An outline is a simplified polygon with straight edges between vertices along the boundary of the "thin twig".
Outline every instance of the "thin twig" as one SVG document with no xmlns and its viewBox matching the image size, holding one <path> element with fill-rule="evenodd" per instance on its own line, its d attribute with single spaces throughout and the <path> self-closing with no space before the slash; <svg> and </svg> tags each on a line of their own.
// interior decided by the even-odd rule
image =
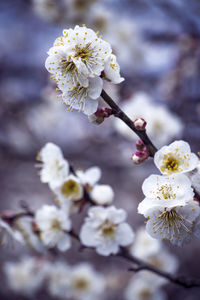
<svg viewBox="0 0 200 300">
<path fill-rule="evenodd" d="M 134 125 L 133 122 L 121 109 L 112 99 L 103 89 L 101 95 L 101 96 L 106 103 L 113 109 L 114 115 L 120 119 L 133 131 L 138 135 L 138 136 L 144 143 L 146 145 L 151 156 L 153 157 L 157 150 L 157 149 L 153 144 L 149 138 L 145 130 L 137 130 Z"/>
</svg>

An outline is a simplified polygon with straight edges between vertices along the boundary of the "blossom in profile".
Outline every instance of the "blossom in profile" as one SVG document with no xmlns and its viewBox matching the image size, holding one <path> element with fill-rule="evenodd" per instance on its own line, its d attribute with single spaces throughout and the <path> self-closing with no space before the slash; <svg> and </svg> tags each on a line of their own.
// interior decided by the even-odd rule
<svg viewBox="0 0 200 300">
<path fill-rule="evenodd" d="M 51 205 L 43 205 L 40 209 L 36 211 L 35 220 L 37 227 L 38 225 L 38 229 L 40 232 L 40 237 L 45 246 L 49 247 L 47 248 L 57 247 L 60 251 L 64 251 L 68 250 L 71 246 L 71 240 L 69 234 L 66 232 L 70 231 L 71 227 L 71 223 L 69 219 L 67 214 L 63 210 L 59 209 L 55 206 Z"/>
<path fill-rule="evenodd" d="M 86 300 L 101 299 L 101 296 L 105 289 L 106 282 L 105 281 L 104 277 L 99 273 L 94 270 L 92 266 L 88 263 L 81 263 L 77 265 L 76 265 L 71 268 L 69 279 L 69 283 L 67 289 L 67 294 L 70 299 Z"/>
<path fill-rule="evenodd" d="M 104 207 L 97 206 L 89 209 L 88 216 L 85 221 L 81 229 L 80 234 L 80 238 L 83 245 L 96 248 L 97 253 L 101 255 L 107 256 L 111 254 L 115 254 L 118 253 L 120 246 L 127 246 L 131 244 L 134 239 L 134 235 L 133 231 L 129 225 L 125 222 L 126 218 L 126 212 L 122 209 L 117 209 L 113 206 L 108 207 L 104 208 Z"/>
<path fill-rule="evenodd" d="M 5 263 L 4 267 L 4 271 L 6 275 L 8 282 L 9 285 L 12 290 L 18 293 L 24 294 L 29 296 L 36 292 L 42 285 L 44 281 L 46 275 L 47 270 L 45 262 L 39 259 L 32 257 L 25 257 L 18 262 L 9 262 Z"/>
<path fill-rule="evenodd" d="M 196 225 L 199 219 L 200 213 L 200 208 L 197 203 L 193 201 L 189 204 L 184 206 L 178 206 L 171 208 L 158 207 L 154 207 L 147 212 L 148 216 L 147 217 L 146 231 L 154 238 L 162 240 L 167 240 L 175 245 L 181 246 L 185 243 L 190 242 L 192 235 L 198 235 L 200 229 Z"/>
<path fill-rule="evenodd" d="M 41 161 L 42 163 L 41 169 L 40 172 L 40 178 L 43 183 L 48 183 L 51 188 L 55 188 L 60 185 L 67 176 L 68 176 L 69 172 L 69 164 L 63 157 L 63 155 L 61 149 L 56 145 L 52 143 L 47 143 L 41 150 L 38 155 L 37 159 Z"/>
<path fill-rule="evenodd" d="M 176 173 L 185 173 L 194 170 L 197 166 L 199 162 L 198 157 L 193 153 L 191 153 L 190 145 L 186 142 L 181 140 L 180 141 L 176 141 L 172 143 L 168 146 L 165 146 L 158 150 L 155 154 L 154 158 L 154 162 L 157 168 L 160 170 L 162 174 L 166 175 L 170 175 Z"/>
<path fill-rule="evenodd" d="M 118 63 L 117 64 L 117 59 L 115 55 L 114 54 L 110 54 L 112 55 L 106 59 L 105 67 L 104 71 L 105 77 L 105 79 L 115 84 L 122 83 L 120 82 L 124 81 L 124 78 L 120 76 L 120 67 Z"/>
<path fill-rule="evenodd" d="M 194 193 L 192 188 L 191 183 L 187 176 L 183 174 L 180 174 L 168 176 L 155 175 L 153 174 L 148 177 L 143 183 L 142 188 L 144 195 L 146 196 L 144 200 L 139 204 L 138 209 L 138 213 L 146 215 L 146 214 L 150 208 L 158 206 L 165 208 L 171 208 L 179 205 L 185 205 L 189 202 L 193 200 Z"/>
</svg>

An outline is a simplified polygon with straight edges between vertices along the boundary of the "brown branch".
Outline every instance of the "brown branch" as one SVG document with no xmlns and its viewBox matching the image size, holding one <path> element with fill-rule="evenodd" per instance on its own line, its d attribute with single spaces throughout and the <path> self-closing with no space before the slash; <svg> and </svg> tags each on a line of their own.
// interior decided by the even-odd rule
<svg viewBox="0 0 200 300">
<path fill-rule="evenodd" d="M 180 285 L 186 288 L 200 287 L 200 279 L 190 278 L 184 275 L 174 275 L 159 269 L 150 264 L 147 263 L 129 254 L 129 253 L 124 247 L 116 256 L 122 257 L 124 259 L 136 265 L 136 267 L 130 268 L 128 269 L 131 271 L 137 272 L 142 270 L 146 270 L 165 278 L 171 282 L 175 284 Z"/>
<path fill-rule="evenodd" d="M 137 130 L 134 125 L 133 122 L 121 109 L 112 99 L 103 89 L 101 95 L 101 96 L 106 103 L 113 109 L 114 115 L 123 121 L 131 130 L 135 132 L 138 136 L 144 143 L 146 145 L 151 156 L 153 157 L 157 150 L 157 149 L 153 144 L 149 138 L 145 130 Z"/>
</svg>

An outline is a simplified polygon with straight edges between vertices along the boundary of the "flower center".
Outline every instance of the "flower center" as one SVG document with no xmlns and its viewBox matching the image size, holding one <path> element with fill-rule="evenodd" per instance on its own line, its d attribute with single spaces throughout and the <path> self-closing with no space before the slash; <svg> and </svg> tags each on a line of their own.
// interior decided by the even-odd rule
<svg viewBox="0 0 200 300">
<path fill-rule="evenodd" d="M 163 197 L 166 200 L 171 200 L 176 198 L 176 194 L 174 193 L 173 195 L 173 190 L 171 185 L 163 185 L 159 188 L 158 192 L 159 190 L 159 195 L 161 192 L 161 198 L 158 194 L 157 198 L 160 200 L 162 200 Z"/>
<path fill-rule="evenodd" d="M 101 231 L 102 235 L 106 237 L 113 238 L 117 228 L 117 225 L 112 223 L 107 220 L 108 221 L 105 221 L 101 227 Z"/>
<path fill-rule="evenodd" d="M 53 219 L 51 223 L 51 229 L 54 230 L 61 230 L 62 228 L 61 229 L 61 224 L 59 220 L 55 219 Z"/>
<path fill-rule="evenodd" d="M 62 194 L 68 198 L 71 196 L 75 195 L 79 193 L 79 186 L 77 182 L 75 180 L 71 179 L 67 181 L 62 185 L 61 192 Z"/>
<path fill-rule="evenodd" d="M 139 296 L 140 294 L 140 299 L 144 300 L 149 299 L 152 295 L 151 291 L 150 290 L 146 288 L 147 289 L 143 289 L 140 293 Z"/>
<path fill-rule="evenodd" d="M 178 172 L 179 171 L 179 167 L 181 160 L 180 158 L 175 157 L 170 153 L 165 155 L 164 156 L 163 161 L 163 165 L 161 167 L 161 171 L 163 171 L 167 170 L 168 173 L 174 172 Z"/>
<path fill-rule="evenodd" d="M 83 61 L 87 61 L 90 59 L 88 58 L 92 56 L 92 54 L 91 43 L 88 43 L 84 48 L 80 48 L 80 47 L 76 45 L 76 52 L 74 58 L 78 58 L 80 57 Z"/>
<path fill-rule="evenodd" d="M 73 284 L 73 287 L 78 290 L 80 291 L 84 291 L 88 289 L 89 285 L 88 281 L 86 279 L 82 278 L 79 278 L 75 280 Z"/>
</svg>

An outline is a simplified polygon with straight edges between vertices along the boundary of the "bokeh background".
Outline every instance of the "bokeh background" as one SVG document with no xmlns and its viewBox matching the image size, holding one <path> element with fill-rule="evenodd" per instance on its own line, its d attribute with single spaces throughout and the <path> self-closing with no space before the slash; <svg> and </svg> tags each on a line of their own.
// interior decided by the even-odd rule
<svg viewBox="0 0 200 300">
<path fill-rule="evenodd" d="M 157 172 L 151 159 L 140 166 L 133 165 L 130 158 L 135 148 L 134 138 L 127 134 L 112 117 L 99 126 L 90 123 L 85 115 L 68 112 L 66 108 L 56 96 L 55 88 L 44 65 L 48 50 L 64 28 L 72 27 L 76 24 L 87 26 L 99 31 L 111 44 L 121 68 L 121 74 L 126 80 L 118 86 L 106 84 L 105 89 L 121 106 L 130 107 L 135 111 L 134 102 L 136 98 L 145 98 L 148 102 L 148 121 L 152 122 L 151 133 L 155 144 L 161 146 L 179 138 L 189 142 L 193 151 L 197 153 L 200 149 L 200 129 L 200 2 L 196 0 L 110 0 L 104 1 L 84 0 L 0 0 L 0 171 L 1 211 L 12 208 L 19 212 L 21 200 L 26 201 L 31 208 L 36 209 L 44 203 L 53 203 L 53 196 L 47 186 L 41 183 L 35 165 L 36 154 L 46 142 L 54 142 L 61 147 L 66 158 L 77 168 L 86 168 L 96 165 L 102 169 L 102 183 L 110 184 L 115 192 L 115 205 L 127 209 L 129 222 L 135 230 L 144 223 L 144 218 L 136 213 L 138 204 L 143 198 L 141 187 L 142 182 L 149 174 Z M 73 248 L 64 255 L 71 265 L 79 261 L 88 261 L 105 274 L 112 276 L 114 282 L 101 299 L 124 299 L 123 291 L 132 275 L 127 270 L 129 265 L 116 258 L 106 258 L 98 256 L 91 250 L 80 252 L 75 242 Z M 192 243 L 181 249 L 167 245 L 172 253 L 176 254 L 180 263 L 179 272 L 195 277 L 200 277 L 200 260 L 199 255 L 200 241 L 194 239 Z M 200 290 L 196 289 L 189 290 L 170 284 L 163 287 L 169 299 L 200 300 Z M 1 269 L 5 261 L 19 259 L 21 255 L 32 252 L 16 244 L 14 248 L 0 248 Z M 29 299 L 23 296 L 12 293 L 9 289 L 4 274 L 1 270 L 0 299 Z M 34 299 L 51 299 L 43 290 Z M 147 114 L 145 106 L 141 105 L 137 113 L 142 116 Z M 165 113 L 160 121 L 157 109 L 161 106 Z M 78 217 L 77 228 L 80 222 Z"/>
</svg>

